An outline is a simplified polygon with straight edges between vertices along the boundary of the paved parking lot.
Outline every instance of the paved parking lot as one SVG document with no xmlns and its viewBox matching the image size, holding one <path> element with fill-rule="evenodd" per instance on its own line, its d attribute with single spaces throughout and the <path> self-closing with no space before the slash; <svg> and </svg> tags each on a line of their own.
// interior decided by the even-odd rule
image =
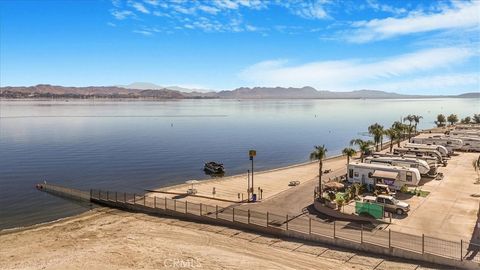
<svg viewBox="0 0 480 270">
<path fill-rule="evenodd" d="M 473 160 L 478 158 L 479 153 L 460 153 L 457 156 L 453 156 L 446 167 L 440 167 L 438 171 L 444 174 L 443 180 L 431 180 L 425 182 L 421 189 L 432 192 L 425 198 L 413 196 L 404 200 L 410 204 L 412 209 L 407 217 L 393 219 L 393 224 L 389 226 L 391 230 L 421 235 L 422 233 L 429 236 L 438 237 L 454 241 L 465 240 L 470 240 L 474 231 L 478 216 L 480 197 L 475 197 L 475 194 L 480 194 L 480 185 L 474 183 L 476 179 L 477 175 L 473 168 L 472 164 Z"/>
</svg>

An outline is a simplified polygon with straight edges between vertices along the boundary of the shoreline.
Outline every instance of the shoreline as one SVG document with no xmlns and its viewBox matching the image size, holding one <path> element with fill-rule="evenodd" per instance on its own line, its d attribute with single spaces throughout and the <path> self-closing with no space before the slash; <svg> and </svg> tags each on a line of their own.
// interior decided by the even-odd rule
<svg viewBox="0 0 480 270">
<path fill-rule="evenodd" d="M 0 235 L 23 231 L 37 228 L 42 226 L 46 226 L 52 224 L 64 221 L 65 220 L 79 218 L 88 213 L 92 212 L 92 209 L 86 209 L 86 211 L 81 213 L 56 219 L 54 220 L 38 223 L 26 226 L 14 227 L 10 228 L 0 229 Z M 285 170 L 299 168 L 306 166 L 312 165 L 319 162 L 317 161 L 305 161 L 307 162 L 294 163 L 281 167 L 277 167 L 261 171 L 255 172 L 255 176 Z M 200 183 L 206 184 L 209 183 L 216 183 L 227 182 L 236 178 L 241 177 L 245 177 L 247 176 L 246 172 L 225 177 L 206 179 L 203 180 L 199 179 Z M 191 185 L 192 184 L 180 183 L 166 186 L 154 187 L 147 190 L 148 189 L 144 189 L 145 193 L 143 194 L 148 194 L 153 193 L 150 191 L 163 191 L 167 189 L 174 189 L 183 188 Z M 340 154 L 339 154 L 324 158 L 324 162 L 332 161 L 336 159 L 345 158 L 346 155 Z M 440 128 L 434 127 L 433 128 L 420 130 L 419 134 L 424 132 L 433 131 Z M 383 141 L 383 149 L 388 149 L 389 145 L 389 141 Z M 358 150 L 354 157 L 355 158 L 359 154 Z M 285 189 L 278 193 L 284 192 L 289 189 Z M 309 179 L 308 181 L 304 181 L 303 183 L 310 181 L 314 179 Z M 324 169 L 326 169 L 325 164 L 324 165 Z M 317 176 L 318 179 L 318 173 Z"/>
</svg>

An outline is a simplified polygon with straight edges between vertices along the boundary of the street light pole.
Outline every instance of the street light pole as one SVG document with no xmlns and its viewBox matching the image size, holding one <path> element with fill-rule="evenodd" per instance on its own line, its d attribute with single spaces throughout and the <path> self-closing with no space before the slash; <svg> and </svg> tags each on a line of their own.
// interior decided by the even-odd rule
<svg viewBox="0 0 480 270">
<path fill-rule="evenodd" d="M 249 203 L 251 199 L 250 196 L 250 170 L 247 170 L 247 193 L 248 201 Z"/>
<path fill-rule="evenodd" d="M 252 192 L 252 196 L 253 198 L 254 190 L 254 162 L 253 160 L 256 155 L 256 150 L 249 150 L 249 157 L 251 161 L 251 177 L 252 185 L 251 183 Z"/>
</svg>

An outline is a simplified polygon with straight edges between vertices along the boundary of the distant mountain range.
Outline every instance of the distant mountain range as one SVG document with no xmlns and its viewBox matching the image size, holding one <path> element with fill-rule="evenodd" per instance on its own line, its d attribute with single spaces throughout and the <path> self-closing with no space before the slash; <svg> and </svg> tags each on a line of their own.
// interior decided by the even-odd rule
<svg viewBox="0 0 480 270">
<path fill-rule="evenodd" d="M 44 84 L 27 87 L 0 87 L 0 98 L 112 98 L 140 98 L 163 99 L 200 99 L 204 98 L 215 99 L 391 99 L 414 98 L 480 98 L 480 92 L 465 93 L 458 95 L 406 95 L 375 90 L 360 90 L 345 92 L 338 92 L 322 90 L 319 91 L 312 87 L 293 88 L 275 87 L 276 88 L 261 87 L 247 88 L 243 87 L 232 90 L 227 90 L 216 92 L 199 92 L 203 89 L 190 89 L 178 87 L 163 87 L 147 83 L 135 83 L 127 86 L 100 86 L 78 87 L 67 87 Z"/>
</svg>

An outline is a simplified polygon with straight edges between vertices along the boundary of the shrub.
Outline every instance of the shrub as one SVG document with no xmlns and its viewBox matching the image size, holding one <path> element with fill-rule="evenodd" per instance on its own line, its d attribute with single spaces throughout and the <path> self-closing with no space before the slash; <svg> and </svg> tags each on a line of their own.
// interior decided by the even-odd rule
<svg viewBox="0 0 480 270">
<path fill-rule="evenodd" d="M 408 187 L 405 185 L 404 185 L 400 188 L 400 192 L 405 193 L 409 192 L 408 191 Z"/>
</svg>

